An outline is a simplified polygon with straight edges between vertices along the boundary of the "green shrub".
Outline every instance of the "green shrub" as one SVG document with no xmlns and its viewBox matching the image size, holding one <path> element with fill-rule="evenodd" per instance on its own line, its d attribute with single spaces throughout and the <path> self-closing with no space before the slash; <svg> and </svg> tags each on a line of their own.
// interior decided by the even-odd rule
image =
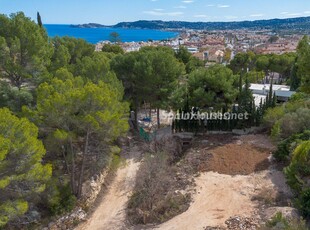
<svg viewBox="0 0 310 230">
<path fill-rule="evenodd" d="M 295 149 L 293 153 L 291 162 L 289 166 L 284 169 L 284 172 L 286 176 L 288 185 L 298 194 L 303 188 L 304 190 L 304 186 L 306 183 L 302 180 L 305 178 L 309 176 L 310 176 L 310 169 L 309 171 L 310 165 L 309 159 L 310 149 L 310 141 L 302 141 Z"/>
<path fill-rule="evenodd" d="M 281 124 L 279 121 L 275 123 L 271 130 L 271 136 L 272 140 L 276 142 L 279 138 L 281 131 Z"/>
<path fill-rule="evenodd" d="M 274 215 L 276 216 L 273 216 L 271 220 L 266 223 L 266 227 L 272 228 L 280 224 L 286 228 L 289 226 L 288 220 L 285 218 L 284 218 L 282 213 L 280 212 L 279 212 Z"/>
<path fill-rule="evenodd" d="M 281 120 L 281 136 L 285 138 L 290 136 L 291 135 L 301 133 L 305 131 L 310 129 L 310 108 L 305 108 L 301 107 L 296 110 L 296 111 L 285 114 L 285 115 Z"/>
<path fill-rule="evenodd" d="M 281 162 L 289 160 L 290 151 L 291 141 L 287 139 L 283 141 L 281 141 L 278 145 L 277 149 L 273 154 L 273 155 L 277 161 L 281 161 Z"/>
<path fill-rule="evenodd" d="M 111 171 L 112 171 L 116 172 L 117 170 L 120 166 L 121 165 L 126 161 L 123 160 L 125 159 L 121 157 L 119 152 L 115 151 L 112 152 L 112 157 L 110 167 Z"/>
<path fill-rule="evenodd" d="M 283 106 L 279 106 L 274 108 L 269 108 L 266 112 L 263 119 L 263 122 L 266 127 L 271 129 L 277 121 L 278 122 L 285 114 L 285 107 Z"/>
<path fill-rule="evenodd" d="M 33 101 L 33 96 L 31 91 L 27 89 L 21 88 L 23 89 L 18 89 L 10 86 L 9 84 L 2 81 L 1 80 L 0 89 L 0 107 L 8 107 L 11 111 L 16 112 L 20 112 L 23 105 L 30 105 Z"/>
<path fill-rule="evenodd" d="M 297 200 L 297 204 L 298 208 L 303 216 L 303 217 L 308 218 L 310 217 L 310 188 L 306 188 L 308 189 L 303 190 Z"/>
<path fill-rule="evenodd" d="M 296 165 L 290 165 L 290 166 L 285 168 L 284 171 L 287 182 L 287 183 L 290 187 L 290 188 L 294 190 L 294 192 L 298 194 L 298 192 L 302 189 L 302 185 L 303 183 L 300 177 L 298 177 L 297 173 L 297 169 Z"/>
<path fill-rule="evenodd" d="M 271 130 L 273 127 L 273 133 L 276 138 L 287 138 L 292 135 L 303 132 L 310 129 L 310 100 L 309 95 L 308 97 L 302 98 L 298 100 L 297 99 L 289 102 L 277 107 L 268 109 L 264 116 L 264 126 Z"/>
<path fill-rule="evenodd" d="M 310 130 L 306 130 L 305 132 L 298 134 L 293 135 L 286 139 L 280 142 L 277 149 L 273 154 L 276 160 L 279 161 L 288 161 L 290 157 L 290 153 L 295 149 L 300 142 L 305 141 L 310 139 Z"/>
<path fill-rule="evenodd" d="M 273 229 L 292 230 L 308 230 L 308 226 L 307 228 L 306 223 L 303 219 L 296 219 L 298 218 L 290 219 L 286 219 L 281 212 L 278 212 L 271 220 L 266 223 L 267 230 L 268 229 Z M 265 229 L 264 227 L 263 229 Z"/>
<path fill-rule="evenodd" d="M 59 215 L 63 213 L 72 211 L 75 206 L 77 199 L 74 195 L 72 195 L 71 189 L 69 185 L 65 185 L 65 186 L 58 187 L 54 186 L 54 190 L 52 194 L 49 195 L 48 204 L 48 208 L 51 214 L 54 215 Z"/>
<path fill-rule="evenodd" d="M 290 165 L 286 167 L 284 171 L 287 179 L 287 184 L 292 188 L 295 193 L 297 198 L 296 201 L 297 208 L 301 211 L 302 215 L 306 218 L 310 218 L 310 188 L 308 185 L 308 179 L 310 175 L 310 140 L 304 141 L 299 144 L 295 149 L 293 153 Z"/>
</svg>

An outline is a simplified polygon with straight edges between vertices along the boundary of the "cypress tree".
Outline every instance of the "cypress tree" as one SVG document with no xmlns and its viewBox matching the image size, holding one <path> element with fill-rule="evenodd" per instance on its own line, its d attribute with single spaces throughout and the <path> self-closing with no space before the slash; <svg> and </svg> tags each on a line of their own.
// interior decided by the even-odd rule
<svg viewBox="0 0 310 230">
<path fill-rule="evenodd" d="M 255 104 L 255 100 L 253 97 L 252 106 L 252 115 L 251 113 L 252 117 L 252 125 L 253 125 L 255 126 L 257 122 L 256 122 L 258 118 L 257 115 L 258 108 L 257 108 Z"/>
<path fill-rule="evenodd" d="M 41 13 L 37 12 L 37 22 L 40 27 L 42 27 L 43 26 L 40 14 Z"/>
<path fill-rule="evenodd" d="M 270 106 L 270 101 L 269 94 L 267 94 L 266 99 L 264 106 L 264 110 L 267 110 Z"/>
<path fill-rule="evenodd" d="M 259 108 L 262 112 L 264 104 L 263 102 L 263 98 L 261 98 L 259 106 Z"/>
<path fill-rule="evenodd" d="M 257 115 L 258 119 L 257 126 L 259 126 L 261 122 L 264 112 L 264 105 L 265 105 L 262 98 L 261 99 L 260 104 L 258 108 L 257 109 Z"/>
<path fill-rule="evenodd" d="M 242 99 L 241 100 L 242 88 L 243 88 L 242 85 L 242 76 L 243 72 L 241 71 L 239 78 L 239 93 L 238 102 L 239 106 L 240 106 Z"/>
<path fill-rule="evenodd" d="M 276 106 L 277 98 L 275 92 L 273 94 L 272 103 L 272 107 L 275 107 Z"/>
<path fill-rule="evenodd" d="M 301 83 L 301 81 L 298 77 L 297 74 L 297 70 L 298 68 L 296 64 L 294 64 L 291 71 L 290 80 L 290 90 L 293 91 L 297 90 L 299 87 Z M 297 57 L 295 61 L 297 62 Z"/>
<path fill-rule="evenodd" d="M 269 101 L 268 99 L 268 107 L 266 108 L 272 107 L 273 97 L 273 79 L 272 79 L 270 84 L 270 88 L 268 96 Z"/>
</svg>

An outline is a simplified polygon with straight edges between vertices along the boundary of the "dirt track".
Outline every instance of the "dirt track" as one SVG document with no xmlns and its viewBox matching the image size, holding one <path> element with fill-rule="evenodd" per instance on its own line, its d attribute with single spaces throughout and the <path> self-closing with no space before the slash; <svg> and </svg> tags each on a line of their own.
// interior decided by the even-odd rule
<svg viewBox="0 0 310 230">
<path fill-rule="evenodd" d="M 131 194 L 134 185 L 135 177 L 137 171 L 140 163 L 136 161 L 139 155 L 139 150 L 137 147 L 133 147 L 130 151 L 126 157 L 127 159 L 124 166 L 118 170 L 117 174 L 108 191 L 98 207 L 87 222 L 83 223 L 75 229 L 78 230 L 106 230 L 127 229 L 125 223 L 126 215 L 126 211 L 125 211 L 128 198 Z"/>
</svg>

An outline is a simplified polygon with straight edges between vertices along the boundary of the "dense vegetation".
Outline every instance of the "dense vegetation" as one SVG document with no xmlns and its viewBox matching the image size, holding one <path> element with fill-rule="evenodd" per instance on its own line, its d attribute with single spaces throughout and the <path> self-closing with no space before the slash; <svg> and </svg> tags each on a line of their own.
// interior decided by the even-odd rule
<svg viewBox="0 0 310 230">
<path fill-rule="evenodd" d="M 37 139 L 38 133 L 38 129 L 35 125 L 31 123 L 25 118 L 20 119 L 12 114 L 7 108 L 0 109 L 0 166 L 1 172 L 0 183 L 1 199 L 0 208 L 0 228 L 5 225 L 8 221 L 19 217 L 27 212 L 29 206 L 38 194 L 44 191 L 47 183 L 51 176 L 52 170 L 52 166 L 49 164 L 42 165 L 41 161 L 46 152 L 42 142 Z"/>
<path fill-rule="evenodd" d="M 289 186 L 293 189 L 296 198 L 295 205 L 301 212 L 304 217 L 308 219 L 310 216 L 310 198 L 309 194 L 310 188 L 308 179 L 310 175 L 309 171 L 310 167 L 309 159 L 310 155 L 310 94 L 309 96 L 310 79 L 309 74 L 310 66 L 308 61 L 310 56 L 309 47 L 309 37 L 304 37 L 300 42 L 298 48 L 295 61 L 291 73 L 291 80 L 290 78 L 291 87 L 295 88 L 298 92 L 289 102 L 271 109 L 267 110 L 264 120 L 265 126 L 271 130 L 271 136 L 278 144 L 278 148 L 274 153 L 275 159 L 287 165 L 284 170 Z"/>
<path fill-rule="evenodd" d="M 235 104 L 239 104 L 239 112 L 248 112 L 250 121 L 240 121 L 236 125 L 242 128 L 260 124 L 265 113 L 265 126 L 270 129 L 274 140 L 279 142 L 279 149 L 275 155 L 280 160 L 284 160 L 289 164 L 285 171 L 290 185 L 296 190 L 297 203 L 306 218 L 310 213 L 309 186 L 306 179 L 309 175 L 310 67 L 309 62 L 310 52 L 309 37 L 304 37 L 299 46 L 297 54 L 271 55 L 256 55 L 251 52 L 238 54 L 228 67 L 221 65 L 215 65 L 206 69 L 204 62 L 191 56 L 183 46 L 176 52 L 168 47 L 146 47 L 136 52 L 124 53 L 118 45 L 106 45 L 101 52 L 94 52 L 94 46 L 83 40 L 66 37 L 48 38 L 38 13 L 38 25 L 21 13 L 8 16 L 0 15 L 0 167 L 0 228 L 7 225 L 19 228 L 39 221 L 43 218 L 69 211 L 74 207 L 77 200 L 83 198 L 83 183 L 92 176 L 109 166 L 112 158 L 120 152 L 116 145 L 116 140 L 127 132 L 129 112 L 133 110 L 137 113 L 142 104 L 148 104 L 151 109 L 157 109 L 157 124 L 160 128 L 159 109 L 174 110 L 188 110 L 195 108 L 204 111 L 232 112 Z M 289 103 L 277 106 L 271 89 L 266 100 L 258 108 L 254 106 L 253 96 L 249 88 L 250 83 L 262 82 L 266 73 L 280 72 L 282 82 L 288 84 L 299 92 Z M 167 176 L 171 169 L 164 155 L 157 158 L 147 158 L 141 172 L 143 179 L 137 186 L 149 193 L 154 192 L 152 188 L 145 187 L 150 177 L 158 184 L 162 180 L 153 163 L 159 162 L 162 167 L 162 175 Z M 154 195 L 131 203 L 132 207 L 142 207 L 146 213 L 152 206 L 152 202 L 162 199 Z M 172 207 L 162 202 L 163 213 L 178 213 L 182 209 L 168 209 Z M 153 213 L 151 222 L 159 222 L 164 218 Z M 178 198 L 171 196 L 165 200 L 174 203 Z M 165 188 L 155 187 L 156 192 L 166 192 Z M 137 118 L 134 127 L 139 128 Z M 215 127 L 221 130 L 224 124 Z M 140 218 L 137 222 L 146 222 Z M 138 192 L 134 198 L 140 197 Z"/>
<path fill-rule="evenodd" d="M 41 18 L 38 13 L 39 25 L 32 21 L 21 12 L 10 16 L 0 15 L 0 104 L 3 109 L 0 110 L 0 137 L 1 141 L 0 158 L 0 228 L 8 224 L 19 229 L 23 226 L 38 222 L 42 218 L 69 211 L 74 207 L 76 200 L 83 196 L 82 190 L 84 181 L 98 173 L 110 164 L 112 154 L 117 154 L 119 150 L 114 147 L 116 139 L 127 132 L 128 128 L 127 118 L 129 113 L 129 104 L 123 100 L 124 89 L 122 84 L 110 69 L 111 55 L 103 52 L 94 52 L 94 46 L 82 40 L 66 37 L 49 39 L 45 30 L 40 23 Z"/>
</svg>

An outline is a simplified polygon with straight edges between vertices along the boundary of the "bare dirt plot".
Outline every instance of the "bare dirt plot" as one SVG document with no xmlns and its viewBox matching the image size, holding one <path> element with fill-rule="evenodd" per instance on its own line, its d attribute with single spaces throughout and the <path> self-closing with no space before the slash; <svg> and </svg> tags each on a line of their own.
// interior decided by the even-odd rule
<svg viewBox="0 0 310 230">
<path fill-rule="evenodd" d="M 252 202 L 249 196 L 242 192 L 253 189 L 253 185 L 249 184 L 245 178 L 241 177 L 234 177 L 227 175 L 223 175 L 212 172 L 204 173 L 196 179 L 196 193 L 193 198 L 193 202 L 190 207 L 186 212 L 159 226 L 159 229 L 167 230 L 188 229 L 202 229 L 207 226 L 225 226 L 225 220 L 232 216 L 239 215 L 248 215 L 254 212 L 256 204 Z"/>
<path fill-rule="evenodd" d="M 203 172 L 195 179 L 196 187 L 196 191 L 193 195 L 193 202 L 187 211 L 156 228 L 164 230 L 194 230 L 204 229 L 207 227 L 220 227 L 227 229 L 225 222 L 231 217 L 237 217 L 250 218 L 254 220 L 253 229 L 256 229 L 255 225 L 261 222 L 262 213 L 265 206 L 277 205 L 277 198 L 281 193 L 282 201 L 291 196 L 290 189 L 287 187 L 283 173 L 274 169 L 268 159 L 274 147 L 267 137 L 263 135 L 250 135 L 241 137 L 237 137 L 228 135 L 215 135 L 205 138 L 200 138 L 189 151 L 185 160 L 186 164 L 192 164 L 194 169 Z"/>
<path fill-rule="evenodd" d="M 247 175 L 256 172 L 268 169 L 270 163 L 268 159 L 270 155 L 270 151 L 261 151 L 248 144 L 243 144 L 239 145 L 233 144 L 229 144 L 224 146 L 218 147 L 210 151 L 211 154 L 209 162 L 206 162 L 206 168 L 202 171 L 210 171 L 217 172 L 221 174 L 234 175 Z"/>
<path fill-rule="evenodd" d="M 268 191 L 272 191 L 290 196 L 290 192 L 285 183 L 285 180 L 282 172 L 276 171 L 266 171 L 268 170 L 248 175 L 241 175 L 233 176 L 220 174 L 213 172 L 202 173 L 200 176 L 196 178 L 196 192 L 193 196 L 193 202 L 188 210 L 180 215 L 161 225 L 156 229 L 165 230 L 201 230 L 208 226 L 213 227 L 221 227 L 227 230 L 225 222 L 231 217 L 235 217 L 236 216 L 246 218 L 246 217 L 254 219 L 256 224 L 260 222 L 261 203 L 252 197 L 259 197 L 262 199 L 275 199 L 272 194 L 265 193 Z"/>
<path fill-rule="evenodd" d="M 199 172 L 195 180 L 196 185 L 192 196 L 193 200 L 189 209 L 185 212 L 158 226 L 130 226 L 126 225 L 125 209 L 128 198 L 132 190 L 138 165 L 133 159 L 129 159 L 126 167 L 119 170 L 119 171 L 107 194 L 101 202 L 99 207 L 87 222 L 77 228 L 83 230 L 90 229 L 107 230 L 111 229 L 115 230 L 132 229 L 139 230 L 143 229 L 182 230 L 202 230 L 209 226 L 214 227 L 220 227 L 227 229 L 225 222 L 231 217 L 239 216 L 242 217 L 247 217 L 260 220 L 262 209 L 262 202 L 271 205 L 276 201 L 276 197 L 280 194 L 285 198 L 290 196 L 290 190 L 286 185 L 283 173 L 272 168 L 268 160 L 270 153 L 274 147 L 265 135 L 250 135 L 241 137 L 237 137 L 229 135 L 212 135 L 197 140 L 189 150 L 184 160 L 180 162 L 179 167 L 183 167 L 187 170 L 195 173 Z M 209 170 L 219 171 L 214 172 Z"/>
<path fill-rule="evenodd" d="M 269 157 L 273 149 L 273 145 L 267 138 L 262 135 L 250 135 L 241 137 L 229 135 L 212 135 L 205 138 L 201 138 L 193 144 L 193 148 L 187 156 L 186 160 L 195 167 L 197 171 L 203 172 L 207 172 L 211 171 L 229 175 L 248 175 L 252 173 L 268 169 L 270 165 Z"/>
</svg>

